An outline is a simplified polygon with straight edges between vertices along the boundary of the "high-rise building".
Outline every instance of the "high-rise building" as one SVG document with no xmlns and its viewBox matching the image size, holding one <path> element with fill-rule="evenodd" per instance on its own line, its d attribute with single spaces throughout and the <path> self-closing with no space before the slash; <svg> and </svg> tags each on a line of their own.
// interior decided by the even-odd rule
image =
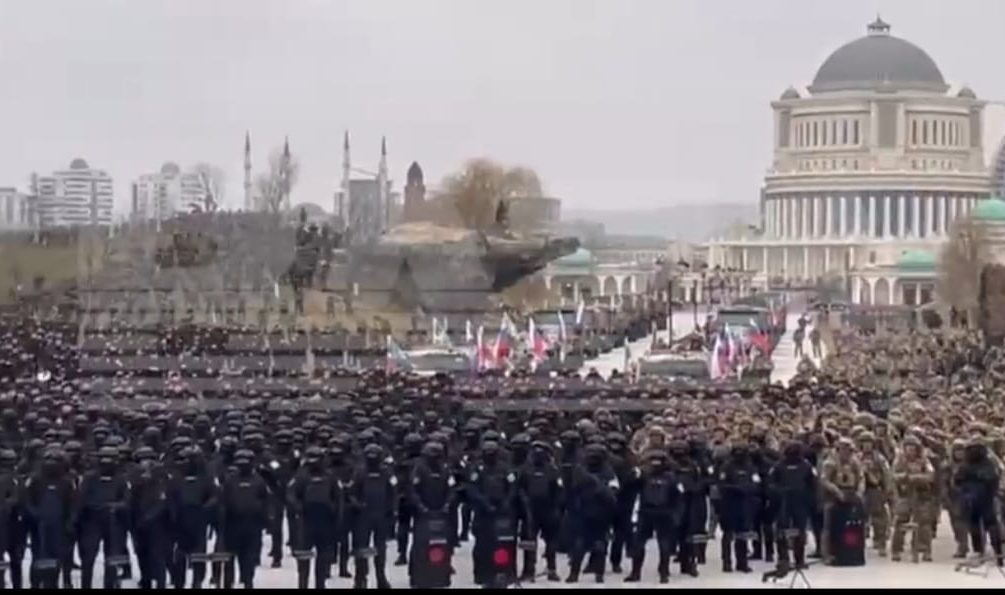
<svg viewBox="0 0 1005 595">
<path fill-rule="evenodd" d="M 30 195 L 20 192 L 13 187 L 0 187 L 0 232 L 21 231 L 33 229 L 33 215 Z"/>
<path fill-rule="evenodd" d="M 159 172 L 140 176 L 132 185 L 132 199 L 131 212 L 133 221 L 163 221 L 171 218 L 178 212 L 190 211 L 195 207 L 202 208 L 208 191 L 201 177 L 195 173 L 183 173 L 177 164 L 169 162 L 164 164 Z"/>
<path fill-rule="evenodd" d="M 106 226 L 112 224 L 113 194 L 113 181 L 107 172 L 90 167 L 84 159 L 78 158 L 71 162 L 68 169 L 56 171 L 50 176 L 39 176 L 37 182 L 39 223 L 42 228 L 83 225 L 95 225 Z"/>
</svg>

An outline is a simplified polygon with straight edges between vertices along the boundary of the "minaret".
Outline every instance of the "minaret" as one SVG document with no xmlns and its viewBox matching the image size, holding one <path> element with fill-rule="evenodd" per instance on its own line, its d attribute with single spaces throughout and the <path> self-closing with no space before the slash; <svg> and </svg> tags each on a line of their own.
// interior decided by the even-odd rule
<svg viewBox="0 0 1005 595">
<path fill-rule="evenodd" d="M 251 160 L 250 131 L 246 131 L 245 147 L 244 152 L 244 210 L 249 211 L 254 210 L 254 206 L 252 203 Z"/>
<path fill-rule="evenodd" d="M 342 169 L 341 195 L 339 207 L 339 211 L 342 216 L 343 224 L 348 227 L 353 223 L 349 219 L 353 213 L 353 208 L 351 204 L 350 187 L 351 166 L 349 132 L 346 130 L 344 134 L 344 139 Z"/>
<path fill-rule="evenodd" d="M 383 230 L 390 229 L 391 217 L 391 208 L 389 196 L 388 181 L 387 155 L 386 148 L 386 138 L 382 136 L 381 151 L 381 155 L 379 163 L 377 180 L 378 186 L 379 208 L 383 217 Z"/>
<path fill-rule="evenodd" d="M 283 193 L 282 200 L 282 209 L 287 212 L 290 208 L 290 179 L 289 170 L 291 162 L 291 157 L 288 136 L 284 138 L 284 147 L 281 159 L 280 168 L 280 175 L 282 180 L 281 191 Z"/>
</svg>

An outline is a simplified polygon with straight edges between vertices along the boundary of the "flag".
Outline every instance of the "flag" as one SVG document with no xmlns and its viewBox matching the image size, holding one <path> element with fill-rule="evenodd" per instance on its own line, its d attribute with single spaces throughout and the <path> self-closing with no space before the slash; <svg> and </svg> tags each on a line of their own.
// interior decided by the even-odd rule
<svg viewBox="0 0 1005 595">
<path fill-rule="evenodd" d="M 627 373 L 630 367 L 631 357 L 631 350 L 630 345 L 626 340 L 624 351 L 624 363 L 623 370 Z"/>
<path fill-rule="evenodd" d="M 439 339 L 439 324 L 438 320 L 434 315 L 432 322 L 432 328 L 430 338 L 430 343 L 436 345 Z"/>
<path fill-rule="evenodd" d="M 566 326 L 563 313 L 560 309 L 557 314 L 558 314 L 559 328 L 559 340 L 563 345 L 567 340 L 567 333 Z"/>
<path fill-rule="evenodd" d="M 345 370 L 349 368 L 349 355 L 348 346 L 344 343 L 342 351 L 342 366 Z"/>
<path fill-rule="evenodd" d="M 480 325 L 477 330 L 476 337 L 476 346 L 475 359 L 477 370 L 485 370 L 487 366 L 487 358 L 490 354 L 486 352 L 484 342 L 484 327 Z"/>
<path fill-rule="evenodd" d="M 274 287 L 273 287 L 275 299 L 278 301 L 280 297 L 280 287 L 278 281 L 274 281 Z"/>
<path fill-rule="evenodd" d="M 530 317 L 528 323 L 528 341 L 532 356 L 532 365 L 535 367 L 541 361 L 545 359 L 547 348 L 547 342 L 537 331 L 534 319 Z"/>
<path fill-rule="evenodd" d="M 579 327 L 582 323 L 585 311 L 585 302 L 581 300 L 577 306 L 575 323 Z"/>
<path fill-rule="evenodd" d="M 721 374 L 720 359 L 721 344 L 720 335 L 716 334 L 709 359 L 709 373 L 710 379 L 714 381 L 718 380 Z"/>
<path fill-rule="evenodd" d="M 472 325 L 470 319 L 467 319 L 465 325 L 465 342 L 468 344 L 472 343 L 473 339 L 474 339 Z"/>
<path fill-rule="evenodd" d="M 401 349 L 389 333 L 386 338 L 387 348 L 386 372 L 390 373 L 396 370 L 408 370 L 412 367 L 408 354 Z"/>
</svg>

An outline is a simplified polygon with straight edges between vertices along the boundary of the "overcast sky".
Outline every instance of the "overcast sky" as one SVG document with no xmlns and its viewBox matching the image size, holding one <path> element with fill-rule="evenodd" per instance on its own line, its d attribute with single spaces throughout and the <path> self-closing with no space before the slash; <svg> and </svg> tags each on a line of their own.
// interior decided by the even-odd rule
<svg viewBox="0 0 1005 595">
<path fill-rule="evenodd" d="M 433 184 L 469 157 L 484 156 L 536 168 L 550 194 L 564 198 L 566 208 L 625 208 L 703 201 L 757 201 L 759 182 L 770 159 L 771 115 L 769 104 L 790 84 L 807 84 L 831 50 L 865 33 L 865 25 L 880 12 L 894 33 L 926 48 L 950 82 L 969 83 L 982 98 L 1005 99 L 1005 77 L 1000 64 L 1005 51 L 1005 2 L 980 0 L 343 0 L 0 0 L 0 185 L 26 186 L 30 171 L 49 172 L 80 156 L 116 177 L 117 204 L 126 207 L 129 181 L 171 159 L 186 167 L 200 160 L 217 164 L 228 172 L 228 204 L 241 204 L 243 132 L 251 130 L 255 167 L 261 166 L 286 133 L 302 162 L 302 178 L 293 200 L 317 202 L 328 208 L 340 174 L 342 132 L 351 130 L 355 166 L 376 170 L 381 135 L 387 135 L 391 176 L 400 181 L 412 160 L 419 161 Z"/>
</svg>

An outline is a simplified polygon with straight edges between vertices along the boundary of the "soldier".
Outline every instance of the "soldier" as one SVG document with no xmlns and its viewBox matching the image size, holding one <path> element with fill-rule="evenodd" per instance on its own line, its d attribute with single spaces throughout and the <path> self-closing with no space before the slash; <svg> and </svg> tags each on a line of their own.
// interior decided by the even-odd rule
<svg viewBox="0 0 1005 595">
<path fill-rule="evenodd" d="M 682 505 L 682 516 L 675 541 L 679 544 L 677 554 L 681 573 L 694 577 L 698 577 L 697 562 L 697 551 L 704 543 L 708 512 L 707 498 L 708 492 L 708 468 L 703 468 L 692 458 L 688 444 L 682 440 L 676 440 L 669 445 L 675 474 L 683 490 L 681 497 Z"/>
<path fill-rule="evenodd" d="M 1002 537 L 996 504 L 1001 475 L 997 465 L 990 457 L 986 445 L 980 442 L 976 442 L 966 447 L 966 460 L 957 470 L 954 480 L 959 487 L 960 505 L 967 515 L 972 544 L 978 556 L 984 552 L 984 532 L 988 534 L 998 567 L 1003 567 L 1003 558 Z"/>
<path fill-rule="evenodd" d="M 149 447 L 144 446 L 137 449 L 135 455 L 138 465 L 131 471 L 132 498 L 130 504 L 134 547 L 140 568 L 140 589 L 165 588 L 167 560 L 170 546 L 169 534 L 170 528 L 167 503 L 168 479 L 164 470 L 156 461 L 156 453 Z"/>
<path fill-rule="evenodd" d="M 281 429 L 275 433 L 275 443 L 271 453 L 267 453 L 264 457 L 266 461 L 260 470 L 260 474 L 269 487 L 272 497 L 272 509 L 269 516 L 270 522 L 268 528 L 271 544 L 270 554 L 273 568 L 280 568 L 282 564 L 283 538 L 283 522 L 286 517 L 286 506 L 287 500 L 286 489 L 297 469 L 299 455 L 293 451 L 293 433 L 287 429 Z M 297 536 L 291 535 L 290 543 L 299 543 Z M 289 522 L 290 531 L 294 531 L 295 523 Z"/>
<path fill-rule="evenodd" d="M 456 496 L 456 482 L 453 476 L 445 467 L 445 452 L 442 444 L 430 441 L 423 446 L 420 460 L 416 462 L 409 485 L 408 498 L 411 508 L 416 512 L 415 523 L 416 530 L 409 559 L 409 574 L 412 587 L 416 586 L 416 567 L 422 556 L 423 548 L 430 542 L 429 528 L 430 521 L 436 520 L 446 522 L 446 517 Z"/>
<path fill-rule="evenodd" d="M 765 580 L 771 576 L 782 577 L 789 572 L 793 561 L 796 568 L 804 568 L 806 564 L 805 551 L 808 523 L 817 487 L 817 477 L 815 469 L 804 457 L 802 444 L 792 440 L 785 447 L 782 460 L 775 464 L 771 470 L 767 481 L 772 497 L 778 503 L 777 526 L 776 534 L 778 550 L 778 561 L 774 573 L 766 573 L 761 579 Z M 791 549 L 793 556 L 793 560 L 788 557 Z"/>
<path fill-rule="evenodd" d="M 353 484 L 347 489 L 347 500 L 353 510 L 354 522 L 352 533 L 352 543 L 355 559 L 354 588 L 366 588 L 368 569 L 367 554 L 373 553 L 377 589 L 389 589 L 390 585 L 386 577 L 386 544 L 394 519 L 397 481 L 393 473 L 384 466 L 384 451 L 379 445 L 371 443 L 363 448 L 363 465 L 358 469 Z"/>
<path fill-rule="evenodd" d="M 183 587 L 191 555 L 206 554 L 207 531 L 215 512 L 218 495 L 218 483 L 205 467 L 200 451 L 194 447 L 185 447 L 178 455 L 178 463 L 172 471 L 168 480 L 167 497 L 170 522 L 174 530 L 175 548 L 170 567 L 172 583 L 177 589 Z M 206 570 L 204 563 L 193 563 L 192 567 L 192 588 L 201 588 Z"/>
<path fill-rule="evenodd" d="M 615 512 L 617 493 L 620 486 L 617 477 L 606 461 L 606 450 L 602 444 L 592 443 L 584 448 L 584 462 L 573 469 L 571 479 L 568 484 L 566 522 L 574 523 L 571 527 L 571 541 L 570 573 L 566 580 L 567 583 L 577 583 L 586 551 L 591 552 L 587 570 L 593 572 L 598 583 L 603 583 L 607 540 Z"/>
<path fill-rule="evenodd" d="M 876 439 L 872 432 L 866 431 L 860 435 L 858 442 L 864 477 L 864 486 L 863 503 L 875 550 L 880 557 L 885 557 L 887 552 L 886 548 L 889 531 L 889 514 L 888 505 L 893 495 L 893 482 L 889 464 L 884 457 L 875 447 Z"/>
<path fill-rule="evenodd" d="M 956 550 L 953 557 L 957 559 L 964 559 L 968 552 L 967 540 L 968 530 L 967 515 L 969 511 L 964 508 L 965 501 L 963 491 L 963 486 L 960 482 L 961 477 L 960 473 L 961 469 L 966 463 L 967 443 L 961 439 L 953 440 L 950 454 L 949 471 L 946 475 L 947 486 L 945 490 L 947 498 L 946 505 L 949 515 L 951 526 L 956 544 Z"/>
<path fill-rule="evenodd" d="M 730 455 L 718 471 L 717 484 L 719 494 L 718 514 L 723 531 L 721 550 L 723 572 L 733 572 L 733 552 L 736 556 L 736 570 L 746 573 L 751 572 L 748 562 L 747 541 L 752 533 L 757 494 L 762 480 L 750 458 L 746 444 L 738 443 L 731 448 Z"/>
<path fill-rule="evenodd" d="M 342 497 L 338 481 L 323 465 L 324 450 L 313 445 L 306 450 L 303 467 L 296 471 L 287 491 L 289 499 L 289 509 L 298 528 L 292 533 L 299 541 L 294 543 L 294 547 L 304 552 L 313 550 L 315 557 L 315 587 L 323 590 L 332 562 L 335 537 L 340 520 L 339 515 Z M 308 589 L 309 559 L 297 559 L 298 589 Z"/>
<path fill-rule="evenodd" d="M 539 535 L 545 540 L 545 557 L 548 581 L 560 581 L 556 568 L 556 554 L 563 486 L 560 471 L 552 460 L 551 449 L 548 444 L 542 441 L 535 441 L 531 446 L 530 459 L 519 471 L 517 491 L 521 499 L 526 518 L 521 536 L 522 539 L 536 543 Z M 523 570 L 521 580 L 532 582 L 535 578 L 536 550 L 525 551 Z"/>
<path fill-rule="evenodd" d="M 405 490 L 400 490 L 398 497 L 397 509 L 398 513 L 396 526 L 397 557 L 394 563 L 395 566 L 407 565 L 408 540 L 411 531 L 414 513 Z M 401 456 L 397 457 L 395 472 L 397 481 L 399 486 L 407 486 L 411 478 L 414 468 L 420 457 L 423 444 L 423 440 L 421 435 L 415 432 L 406 434 L 403 438 L 402 451 Z"/>
<path fill-rule="evenodd" d="M 115 565 L 124 559 L 128 563 L 126 555 L 126 512 L 130 497 L 130 486 L 118 467 L 119 452 L 114 447 L 101 447 L 98 452 L 98 464 L 96 469 L 84 475 L 80 487 L 80 518 L 81 588 L 91 589 L 94 565 L 99 546 L 103 545 L 105 563 L 104 578 L 104 589 L 117 588 L 118 569 Z"/>
<path fill-rule="evenodd" d="M 12 541 L 14 525 L 17 521 L 20 486 L 15 471 L 17 456 L 11 448 L 2 448 L 0 452 L 0 560 L 5 552 L 13 568 L 15 559 L 20 566 L 20 559 L 17 555 L 17 549 Z M 5 572 L 0 569 L 0 588 L 6 588 Z"/>
<path fill-rule="evenodd" d="M 618 574 L 622 572 L 621 563 L 625 550 L 631 546 L 633 532 L 632 509 L 637 493 L 638 470 L 633 460 L 633 453 L 627 450 L 627 439 L 619 432 L 612 432 L 607 437 L 608 459 L 620 485 L 617 495 L 617 504 L 613 521 L 613 538 L 611 542 L 610 560 L 613 573 Z M 663 439 L 658 445 L 654 444 L 650 448 L 665 449 L 665 434 L 661 433 Z"/>
<path fill-rule="evenodd" d="M 466 492 L 473 507 L 473 517 L 472 526 L 475 539 L 473 550 L 473 559 L 475 584 L 487 585 L 491 582 L 492 552 L 499 536 L 499 529 L 501 522 L 508 521 L 511 532 L 515 530 L 516 476 L 504 461 L 500 461 L 500 449 L 495 441 L 485 441 L 481 448 L 480 463 L 472 472 L 466 487 Z"/>
<path fill-rule="evenodd" d="M 260 555 L 263 530 L 267 524 L 271 496 L 264 480 L 254 471 L 254 453 L 247 449 L 240 449 L 234 454 L 235 473 L 228 476 L 222 488 L 221 501 L 221 519 L 220 524 L 226 551 L 236 557 L 238 566 L 239 578 L 244 588 L 253 588 L 255 571 Z M 225 570 L 224 583 L 226 588 L 230 588 L 233 580 L 233 565 L 229 564 Z"/>
<path fill-rule="evenodd" d="M 821 467 L 820 482 L 824 492 L 824 497 L 822 533 L 819 544 L 822 550 L 823 557 L 828 564 L 832 562 L 833 552 L 829 551 L 829 543 L 831 519 L 832 512 L 835 505 L 862 500 L 863 478 L 862 465 L 854 454 L 854 445 L 850 438 L 840 438 L 837 443 L 835 456 L 826 459 Z"/>
<path fill-rule="evenodd" d="M 356 471 L 351 455 L 351 444 L 337 435 L 328 450 L 329 462 L 330 469 L 343 493 L 352 487 L 355 478 Z M 341 522 L 335 532 L 334 552 L 338 565 L 338 578 L 353 578 L 348 566 L 349 560 L 352 556 L 350 546 L 349 535 L 355 519 L 354 511 L 349 506 L 343 506 L 341 513 Z"/>
<path fill-rule="evenodd" d="M 924 454 L 920 440 L 915 435 L 908 435 L 903 441 L 903 450 L 894 462 L 893 472 L 896 489 L 896 500 L 894 506 L 894 528 L 892 540 L 892 560 L 900 561 L 904 545 L 905 532 L 908 524 L 913 525 L 912 538 L 912 560 L 917 563 L 920 555 L 925 562 L 931 561 L 931 543 L 932 539 L 929 500 L 935 496 L 934 470 L 930 462 Z"/>
<path fill-rule="evenodd" d="M 42 455 L 41 470 L 32 475 L 26 482 L 25 509 L 31 531 L 32 574 L 31 578 L 32 588 L 56 589 L 60 564 L 65 560 L 66 536 L 75 524 L 76 493 L 72 480 L 63 473 L 63 454 L 58 448 L 48 447 Z"/>
<path fill-rule="evenodd" d="M 632 569 L 625 582 L 636 582 L 640 580 L 647 542 L 655 534 L 657 542 L 659 559 L 657 568 L 661 585 L 668 582 L 670 573 L 669 567 L 671 552 L 675 549 L 679 526 L 682 519 L 684 487 L 676 478 L 671 468 L 667 455 L 661 451 L 652 451 L 644 454 L 644 469 L 640 472 L 638 495 L 638 522 L 632 546 Z"/>
</svg>

